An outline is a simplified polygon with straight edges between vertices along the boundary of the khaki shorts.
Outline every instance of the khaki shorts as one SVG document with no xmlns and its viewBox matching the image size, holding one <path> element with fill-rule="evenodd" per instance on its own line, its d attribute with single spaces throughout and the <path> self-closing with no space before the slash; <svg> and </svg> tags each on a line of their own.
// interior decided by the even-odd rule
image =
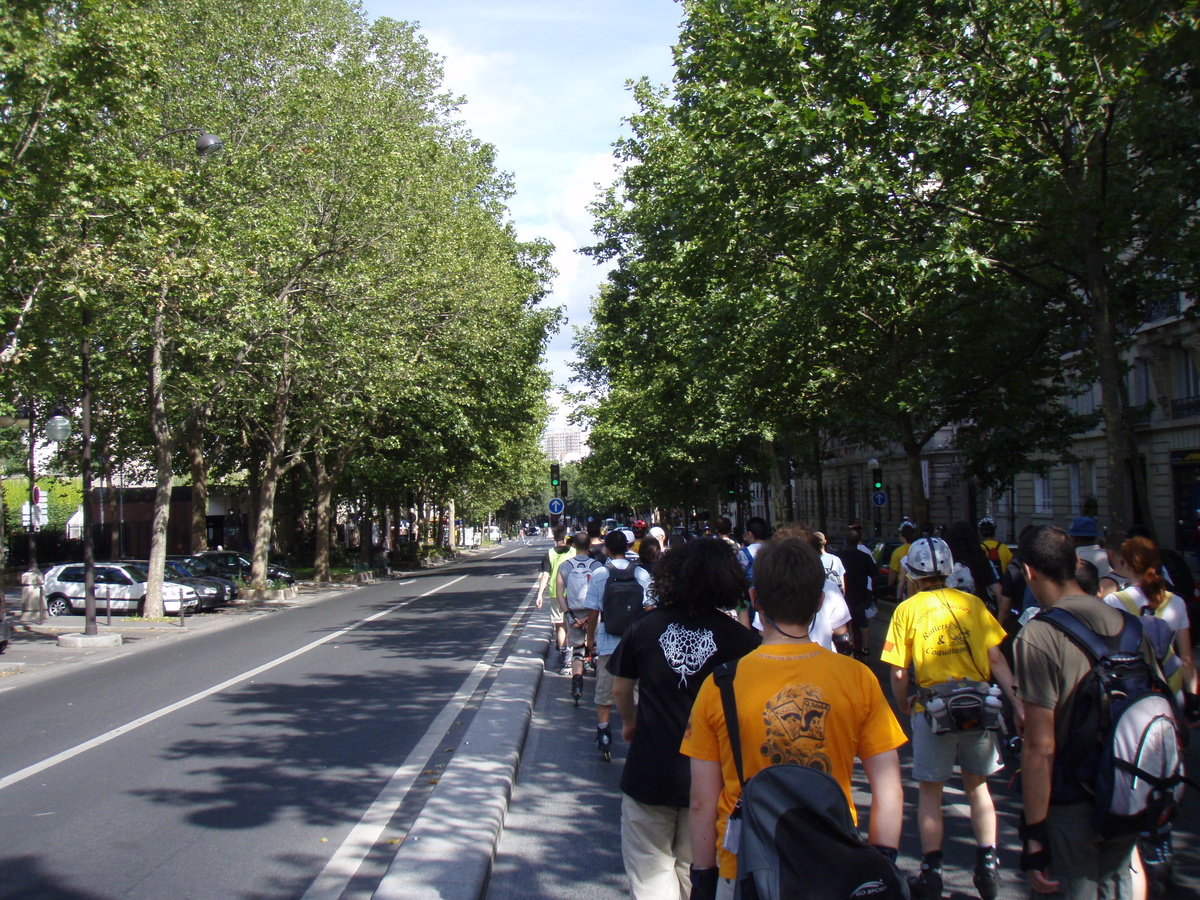
<svg viewBox="0 0 1200 900">
<path fill-rule="evenodd" d="M 994 731 L 979 730 L 934 734 L 923 711 L 912 713 L 912 777 L 919 782 L 945 782 L 951 778 L 956 760 L 962 772 L 980 776 L 993 775 L 1004 766 L 999 750 L 998 734 Z"/>
<path fill-rule="evenodd" d="M 560 606 L 557 598 L 552 597 L 548 597 L 543 601 L 547 607 L 551 624 L 555 626 L 564 624 L 564 614 Z"/>
<path fill-rule="evenodd" d="M 612 655 L 596 657 L 596 683 L 594 703 L 598 706 L 611 706 L 613 702 L 612 690 L 613 686 L 613 674 L 609 672 L 607 664 Z"/>
<path fill-rule="evenodd" d="M 582 649 L 586 641 L 586 609 L 565 614 L 565 621 L 567 632 L 567 646 L 574 648 L 579 647 L 581 656 L 583 651 Z M 575 622 L 575 614 L 585 623 L 585 627 L 576 627 Z"/>
</svg>

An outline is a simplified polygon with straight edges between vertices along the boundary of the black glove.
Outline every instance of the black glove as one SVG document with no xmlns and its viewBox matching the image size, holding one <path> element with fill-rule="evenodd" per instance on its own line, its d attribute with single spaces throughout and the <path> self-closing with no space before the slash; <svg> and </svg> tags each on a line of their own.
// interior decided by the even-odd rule
<svg viewBox="0 0 1200 900">
<path fill-rule="evenodd" d="M 1022 871 L 1046 871 L 1051 863 L 1051 854 L 1049 842 L 1048 831 L 1045 820 L 1035 823 L 1027 823 L 1022 813 L 1019 824 L 1019 835 L 1022 842 L 1022 850 L 1020 858 L 1020 867 Z M 1027 848 L 1027 844 L 1031 841 L 1035 841 L 1041 845 L 1041 849 L 1031 853 Z"/>
<path fill-rule="evenodd" d="M 719 877 L 719 868 L 715 867 L 707 868 L 697 868 L 691 865 L 689 872 L 691 883 L 690 900 L 715 900 L 717 892 Z"/>
<path fill-rule="evenodd" d="M 1200 694 L 1192 694 L 1185 691 L 1183 695 L 1183 711 L 1186 719 L 1191 723 L 1195 723 L 1200 722 Z"/>
<path fill-rule="evenodd" d="M 896 864 L 898 857 L 898 852 L 897 848 L 878 845 L 872 845 L 877 851 L 892 863 Z"/>
</svg>

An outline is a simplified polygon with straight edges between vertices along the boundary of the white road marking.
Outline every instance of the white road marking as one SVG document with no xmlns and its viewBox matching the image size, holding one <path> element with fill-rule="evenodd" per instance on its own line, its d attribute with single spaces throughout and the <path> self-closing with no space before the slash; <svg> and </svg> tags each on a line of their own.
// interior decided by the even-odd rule
<svg viewBox="0 0 1200 900">
<path fill-rule="evenodd" d="M 489 559 L 496 559 L 518 552 L 523 548 L 519 547 L 512 550 L 497 554 Z"/>
<path fill-rule="evenodd" d="M 522 614 L 532 598 L 532 591 L 519 606 L 503 629 L 422 737 L 330 859 L 320 874 L 302 896 L 300 900 L 337 900 L 345 890 L 368 854 L 372 850 L 403 800 L 483 679 L 495 662 L 500 651 L 515 629 Z"/>
<path fill-rule="evenodd" d="M 390 614 L 414 601 L 436 593 L 464 579 L 466 574 L 452 580 L 367 617 L 348 627 L 319 639 L 278 658 L 134 720 L 0 779 L 0 791 L 8 787 L 152 722 L 236 685 L 240 684 L 331 641 L 336 640 L 371 622 Z"/>
<path fill-rule="evenodd" d="M 415 579 L 408 579 L 410 580 L 401 581 L 397 583 L 400 587 L 401 586 L 412 584 L 415 582 Z"/>
</svg>

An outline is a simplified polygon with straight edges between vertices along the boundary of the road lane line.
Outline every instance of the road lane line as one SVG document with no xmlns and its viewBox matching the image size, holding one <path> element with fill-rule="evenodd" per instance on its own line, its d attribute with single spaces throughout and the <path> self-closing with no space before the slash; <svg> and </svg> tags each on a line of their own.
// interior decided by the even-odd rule
<svg viewBox="0 0 1200 900">
<path fill-rule="evenodd" d="M 415 601 L 431 595 L 455 584 L 469 576 L 463 575 L 411 598 L 399 602 L 348 627 L 319 639 L 267 663 L 134 720 L 0 779 L 0 791 L 8 787 L 152 722 L 261 674 L 300 656 L 324 644 L 342 637 L 365 625 L 406 606 Z"/>
<path fill-rule="evenodd" d="M 533 588 L 454 695 L 432 723 L 418 744 L 413 748 L 371 805 L 332 856 L 320 874 L 302 896 L 300 900 L 337 900 L 346 889 L 367 856 L 374 847 L 404 799 L 483 679 L 495 663 L 501 650 L 515 629 L 533 598 Z"/>
</svg>

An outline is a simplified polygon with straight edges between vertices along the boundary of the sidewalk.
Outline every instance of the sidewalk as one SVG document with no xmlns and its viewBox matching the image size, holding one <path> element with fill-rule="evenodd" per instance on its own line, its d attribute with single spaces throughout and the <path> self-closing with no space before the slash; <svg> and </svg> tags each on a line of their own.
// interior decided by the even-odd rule
<svg viewBox="0 0 1200 900">
<path fill-rule="evenodd" d="M 621 858 L 619 782 L 627 748 L 620 738 L 620 719 L 613 711 L 613 763 L 602 763 L 594 744 L 595 714 L 590 702 L 594 681 L 587 679 L 584 704 L 574 709 L 569 696 L 569 679 L 548 670 L 541 682 L 517 780 L 489 882 L 483 895 L 489 900 L 615 900 L 629 896 Z M 966 800 L 957 777 L 946 784 L 945 898 L 960 900 L 978 897 L 971 882 L 974 853 Z M 1004 876 L 1000 899 L 1024 900 L 1028 891 L 1017 867 L 1016 831 L 1021 796 L 1011 785 L 1014 765 L 989 780 L 999 817 L 1000 852 Z M 1175 830 L 1177 888 L 1174 897 L 1200 897 L 1200 793 L 1190 791 Z M 908 874 L 917 871 L 921 856 L 916 826 L 916 786 L 909 777 L 911 753 L 908 744 L 900 752 L 905 785 L 905 820 L 899 865 Z M 873 669 L 886 686 L 890 667 L 877 662 L 891 608 L 885 605 L 872 624 Z M 864 824 L 870 803 L 865 778 L 858 767 L 854 781 L 854 796 Z M 1200 772 L 1200 740 L 1198 736 L 1189 746 L 1189 771 Z M 526 634 L 536 634 L 532 623 Z"/>
</svg>

